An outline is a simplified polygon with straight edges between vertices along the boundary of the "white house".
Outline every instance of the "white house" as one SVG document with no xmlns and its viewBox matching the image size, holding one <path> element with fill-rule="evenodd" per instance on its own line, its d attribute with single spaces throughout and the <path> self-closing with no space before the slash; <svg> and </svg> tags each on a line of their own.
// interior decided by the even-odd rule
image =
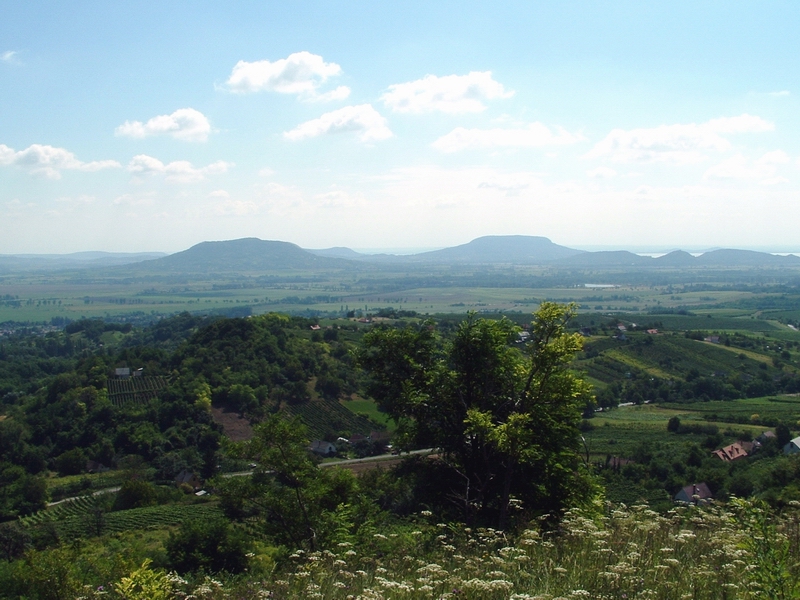
<svg viewBox="0 0 800 600">
<path fill-rule="evenodd" d="M 795 454 L 800 452 L 800 435 L 786 444 L 783 448 L 783 453 L 787 455 Z"/>
</svg>

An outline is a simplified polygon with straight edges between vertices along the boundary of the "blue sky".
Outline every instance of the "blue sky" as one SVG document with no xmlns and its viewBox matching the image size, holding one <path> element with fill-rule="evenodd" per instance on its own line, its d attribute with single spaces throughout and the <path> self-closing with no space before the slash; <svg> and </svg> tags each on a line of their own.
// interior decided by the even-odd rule
<svg viewBox="0 0 800 600">
<path fill-rule="evenodd" d="M 800 220 L 799 4 L 793 3 L 707 3 L 575 2 L 563 7 L 551 2 L 363 2 L 107 3 L 6 3 L 0 23 L 0 253 L 181 250 L 197 242 L 250 236 L 291 241 L 305 247 L 401 248 L 450 246 L 487 234 L 540 234 L 566 246 L 668 249 L 726 246 L 798 251 L 797 224 Z"/>
</svg>

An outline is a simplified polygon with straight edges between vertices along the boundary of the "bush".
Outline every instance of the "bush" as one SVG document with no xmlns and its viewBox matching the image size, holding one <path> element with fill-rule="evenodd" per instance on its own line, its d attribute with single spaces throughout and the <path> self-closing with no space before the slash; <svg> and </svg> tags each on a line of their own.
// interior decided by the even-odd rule
<svg viewBox="0 0 800 600">
<path fill-rule="evenodd" d="M 238 573 L 244 571 L 247 565 L 247 554 L 249 550 L 249 543 L 241 532 L 235 529 L 222 517 L 208 521 L 185 521 L 176 533 L 171 534 L 166 544 L 169 566 L 181 574 L 201 570 L 208 572 L 227 571 L 231 573 Z"/>
<path fill-rule="evenodd" d="M 132 479 L 123 483 L 116 497 L 113 508 L 115 510 L 125 510 L 155 505 L 157 501 L 157 494 L 153 485 L 145 481 L 137 479 Z"/>
</svg>

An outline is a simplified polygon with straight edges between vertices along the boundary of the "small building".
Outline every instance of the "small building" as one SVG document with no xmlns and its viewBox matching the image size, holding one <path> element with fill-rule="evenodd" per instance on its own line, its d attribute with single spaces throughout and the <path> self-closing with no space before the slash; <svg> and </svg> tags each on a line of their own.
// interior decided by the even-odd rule
<svg viewBox="0 0 800 600">
<path fill-rule="evenodd" d="M 753 451 L 753 442 L 738 441 L 730 445 L 714 451 L 713 454 L 725 462 L 733 461 L 747 456 Z"/>
<path fill-rule="evenodd" d="M 783 453 L 786 455 L 790 455 L 800 453 L 800 435 L 786 444 L 783 448 Z"/>
<path fill-rule="evenodd" d="M 605 468 L 608 468 L 616 472 L 618 472 L 624 467 L 629 464 L 635 464 L 634 460 L 617 456 L 607 455 L 605 463 Z"/>
<path fill-rule="evenodd" d="M 702 482 L 686 486 L 679 491 L 674 497 L 674 501 L 689 504 L 705 504 L 713 500 L 713 495 L 705 482 Z"/>
<path fill-rule="evenodd" d="M 130 372 L 131 374 L 130 368 L 126 367 L 122 367 L 124 368 L 116 368 L 115 371 L 115 376 L 118 378 L 126 379 L 130 377 Z"/>
<path fill-rule="evenodd" d="M 646 330 L 646 333 L 650 335 L 657 335 L 658 333 L 658 329 L 656 328 L 652 328 L 654 329 L 650 329 Z"/>
<path fill-rule="evenodd" d="M 374 442 L 379 442 L 388 443 L 391 438 L 391 433 L 387 431 L 379 431 L 375 430 L 370 432 L 369 439 Z"/>
<path fill-rule="evenodd" d="M 91 473 L 101 473 L 109 471 L 109 468 L 100 462 L 93 460 L 87 460 L 85 468 L 86 472 Z"/>
<path fill-rule="evenodd" d="M 766 430 L 755 439 L 762 445 L 765 444 L 768 440 L 772 439 L 776 439 L 776 435 L 774 431 L 770 430 Z"/>
<path fill-rule="evenodd" d="M 203 482 L 197 474 L 188 470 L 184 469 L 175 478 L 176 485 L 180 486 L 184 484 L 188 485 L 195 491 L 200 490 L 203 486 Z"/>
<path fill-rule="evenodd" d="M 335 456 L 337 452 L 336 447 L 332 443 L 322 440 L 314 440 L 309 447 L 310 451 L 320 456 L 324 457 L 328 457 Z"/>
</svg>

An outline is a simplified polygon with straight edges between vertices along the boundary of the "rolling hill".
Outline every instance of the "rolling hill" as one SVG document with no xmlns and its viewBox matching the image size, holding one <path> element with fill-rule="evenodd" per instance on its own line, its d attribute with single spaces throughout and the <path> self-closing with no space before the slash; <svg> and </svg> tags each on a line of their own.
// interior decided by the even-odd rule
<svg viewBox="0 0 800 600">
<path fill-rule="evenodd" d="M 555 244 L 546 237 L 534 236 L 510 235 L 508 236 L 484 236 L 462 245 L 403 257 L 407 262 L 450 263 L 466 263 L 485 264 L 490 263 L 509 264 L 542 264 L 568 257 L 585 254 L 584 252 Z"/>
<path fill-rule="evenodd" d="M 203 242 L 183 251 L 158 259 L 144 262 L 136 265 L 138 271 L 163 273 L 232 272 L 253 272 L 299 270 L 309 271 L 320 270 L 334 270 L 352 268 L 356 263 L 342 259 L 316 255 L 288 242 L 261 240 L 257 238 L 243 238 L 238 240 L 207 242 Z"/>
</svg>

